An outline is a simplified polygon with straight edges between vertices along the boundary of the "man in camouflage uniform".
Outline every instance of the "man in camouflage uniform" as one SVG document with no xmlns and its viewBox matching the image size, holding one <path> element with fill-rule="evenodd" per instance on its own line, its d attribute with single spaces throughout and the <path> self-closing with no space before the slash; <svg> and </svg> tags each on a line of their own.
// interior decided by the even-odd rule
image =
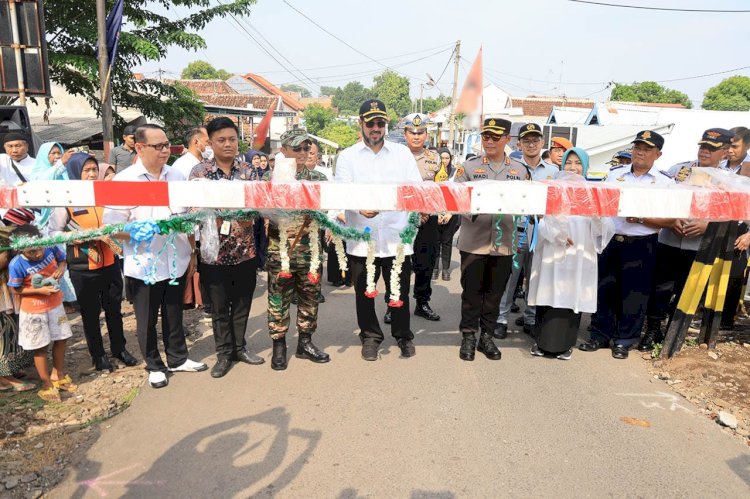
<svg viewBox="0 0 750 499">
<path fill-rule="evenodd" d="M 309 230 L 310 220 L 308 216 L 284 217 L 287 226 L 288 252 L 291 277 L 280 276 L 282 265 L 280 255 L 279 226 L 270 222 L 268 233 L 268 254 L 266 264 L 268 275 L 268 322 L 269 332 L 273 342 L 273 349 L 271 366 L 275 370 L 284 370 L 287 366 L 287 352 L 285 336 L 289 328 L 290 316 L 289 310 L 293 292 L 297 297 L 297 330 L 299 335 L 296 357 L 308 359 L 317 363 L 326 363 L 331 358 L 312 343 L 311 338 L 317 327 L 318 299 L 321 287 L 320 279 L 314 283 L 309 280 L 311 251 Z M 296 180 L 327 181 L 326 175 L 305 167 L 310 148 L 311 140 L 304 129 L 294 129 L 284 133 L 281 137 L 281 153 L 287 158 L 295 158 L 297 167 Z M 263 180 L 271 180 L 271 171 L 264 175 Z"/>
<path fill-rule="evenodd" d="M 499 311 L 500 300 L 511 273 L 517 244 L 516 217 L 508 214 L 493 215 L 489 214 L 462 216 L 461 228 L 457 244 L 461 257 L 461 283 L 462 287 L 460 331 L 462 335 L 460 359 L 473 362 L 476 349 L 492 360 L 500 360 L 501 353 L 492 338 Z M 481 130 L 483 154 L 467 161 L 456 170 L 455 182 L 467 182 L 485 180 L 526 180 L 531 178 L 530 168 L 516 160 L 506 161 L 505 148 L 510 139 L 511 122 L 503 119 L 486 118 Z M 481 332 L 478 345 L 475 334 Z"/>
</svg>

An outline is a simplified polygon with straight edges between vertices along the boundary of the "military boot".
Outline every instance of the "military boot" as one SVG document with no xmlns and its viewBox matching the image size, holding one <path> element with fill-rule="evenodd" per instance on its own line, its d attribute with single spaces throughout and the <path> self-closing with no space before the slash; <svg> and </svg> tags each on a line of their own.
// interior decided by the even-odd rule
<svg viewBox="0 0 750 499">
<path fill-rule="evenodd" d="M 330 361 L 329 355 L 319 349 L 312 343 L 311 339 L 312 335 L 309 333 L 300 333 L 296 352 L 295 356 L 298 358 L 307 359 L 317 363 L 325 363 Z"/>
</svg>

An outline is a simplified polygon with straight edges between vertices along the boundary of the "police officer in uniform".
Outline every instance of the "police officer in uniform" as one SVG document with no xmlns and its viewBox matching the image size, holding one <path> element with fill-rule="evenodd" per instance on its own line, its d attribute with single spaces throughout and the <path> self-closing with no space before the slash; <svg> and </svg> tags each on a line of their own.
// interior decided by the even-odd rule
<svg viewBox="0 0 750 499">
<path fill-rule="evenodd" d="M 645 317 L 645 312 L 652 286 L 656 260 L 656 247 L 659 229 L 673 227 L 676 221 L 672 219 L 640 218 L 635 217 L 614 217 L 616 235 L 600 255 L 598 261 L 599 280 L 597 298 L 598 308 L 591 321 L 591 338 L 578 346 L 581 351 L 589 352 L 608 347 L 612 340 L 612 356 L 617 359 L 627 359 L 629 348 L 638 342 Z M 615 184 L 670 185 L 674 181 L 653 165 L 660 156 L 664 141 L 663 137 L 654 131 L 646 130 L 639 132 L 633 142 L 632 163 L 611 170 L 606 182 Z"/>
<path fill-rule="evenodd" d="M 414 240 L 414 252 L 412 260 L 415 277 L 414 290 L 414 296 L 416 303 L 414 314 L 431 321 L 440 321 L 440 316 L 432 310 L 429 304 L 432 292 L 431 283 L 431 276 L 436 263 L 438 236 L 438 218 L 435 214 L 428 217 L 422 217 L 423 221 Z M 427 139 L 427 116 L 419 113 L 414 113 L 407 116 L 404 120 L 404 134 L 407 146 L 414 156 L 423 180 L 427 182 L 434 182 L 436 174 L 440 167 L 440 158 L 437 153 L 426 148 L 425 143 Z"/>
<path fill-rule="evenodd" d="M 461 283 L 462 287 L 460 331 L 462 336 L 459 358 L 468 361 L 473 361 L 477 349 L 489 359 L 498 361 L 502 355 L 492 339 L 502 294 L 511 273 L 515 248 L 517 217 L 506 214 L 481 214 L 468 216 L 462 215 L 460 235 L 457 244 L 461 257 Z M 531 172 L 524 164 L 516 160 L 506 161 L 505 147 L 510 140 L 511 122 L 503 119 L 489 118 L 484 120 L 481 132 L 481 137 L 484 154 L 465 162 L 463 166 L 457 168 L 455 182 L 468 182 L 484 180 L 527 180 L 531 178 Z M 477 345 L 476 332 L 481 333 Z"/>
</svg>

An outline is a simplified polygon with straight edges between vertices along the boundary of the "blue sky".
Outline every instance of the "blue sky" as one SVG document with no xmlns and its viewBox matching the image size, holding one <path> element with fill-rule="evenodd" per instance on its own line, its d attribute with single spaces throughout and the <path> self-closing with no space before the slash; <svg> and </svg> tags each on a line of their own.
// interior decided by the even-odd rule
<svg viewBox="0 0 750 499">
<path fill-rule="evenodd" d="M 334 0 L 288 0 L 292 5 L 363 54 L 357 52 L 315 26 L 280 0 L 259 0 L 250 16 L 240 20 L 242 28 L 229 19 L 213 21 L 202 33 L 209 47 L 196 53 L 173 49 L 166 59 L 139 68 L 151 76 L 159 69 L 166 71 L 165 77 L 175 77 L 191 60 L 202 59 L 228 71 L 260 73 L 276 84 L 298 82 L 317 92 L 320 85 L 341 86 L 354 79 L 370 87 L 373 76 L 389 66 L 411 78 L 411 94 L 417 97 L 427 72 L 436 80 L 447 66 L 454 42 L 460 38 L 463 61 L 459 73 L 459 88 L 480 46 L 484 49 L 485 83 L 493 82 L 515 96 L 564 94 L 569 97 L 607 98 L 606 82 L 660 81 L 718 72 L 750 65 L 750 13 L 686 13 L 623 9 L 580 4 L 565 0 L 485 1 L 410 0 L 369 2 Z M 610 0 L 610 3 L 700 9 L 750 9 L 750 0 Z M 749 69 L 721 75 L 663 83 L 684 92 L 699 106 L 705 91 L 731 74 L 750 75 Z M 450 62 L 436 89 L 425 89 L 425 96 L 450 93 L 454 70 Z M 269 49 L 288 70 L 295 66 L 304 72 L 291 74 L 251 41 L 244 28 L 266 47 L 271 46 L 284 56 Z M 174 18 L 188 12 L 182 7 L 166 14 Z"/>
</svg>

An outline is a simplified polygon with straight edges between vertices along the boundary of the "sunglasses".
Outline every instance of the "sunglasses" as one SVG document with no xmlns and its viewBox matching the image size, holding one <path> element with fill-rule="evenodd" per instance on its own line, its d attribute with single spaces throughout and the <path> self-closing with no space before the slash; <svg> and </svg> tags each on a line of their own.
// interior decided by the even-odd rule
<svg viewBox="0 0 750 499">
<path fill-rule="evenodd" d="M 486 140 L 494 142 L 498 142 L 502 139 L 502 135 L 498 135 L 486 133 L 482 133 L 481 136 L 483 140 Z"/>
<path fill-rule="evenodd" d="M 152 144 L 148 144 L 144 143 L 143 146 L 146 147 L 150 147 L 154 149 L 155 151 L 159 152 L 164 150 L 170 148 L 170 142 L 164 142 L 166 143 Z"/>
<path fill-rule="evenodd" d="M 374 127 L 383 128 L 386 126 L 386 122 L 383 120 L 376 120 L 378 121 L 372 120 L 374 121 L 366 122 L 365 125 L 368 128 L 372 128 Z"/>
<path fill-rule="evenodd" d="M 304 144 L 306 145 L 296 146 L 298 147 L 292 147 L 292 151 L 296 153 L 303 151 L 308 152 L 311 148 L 312 147 L 308 144 Z"/>
</svg>

